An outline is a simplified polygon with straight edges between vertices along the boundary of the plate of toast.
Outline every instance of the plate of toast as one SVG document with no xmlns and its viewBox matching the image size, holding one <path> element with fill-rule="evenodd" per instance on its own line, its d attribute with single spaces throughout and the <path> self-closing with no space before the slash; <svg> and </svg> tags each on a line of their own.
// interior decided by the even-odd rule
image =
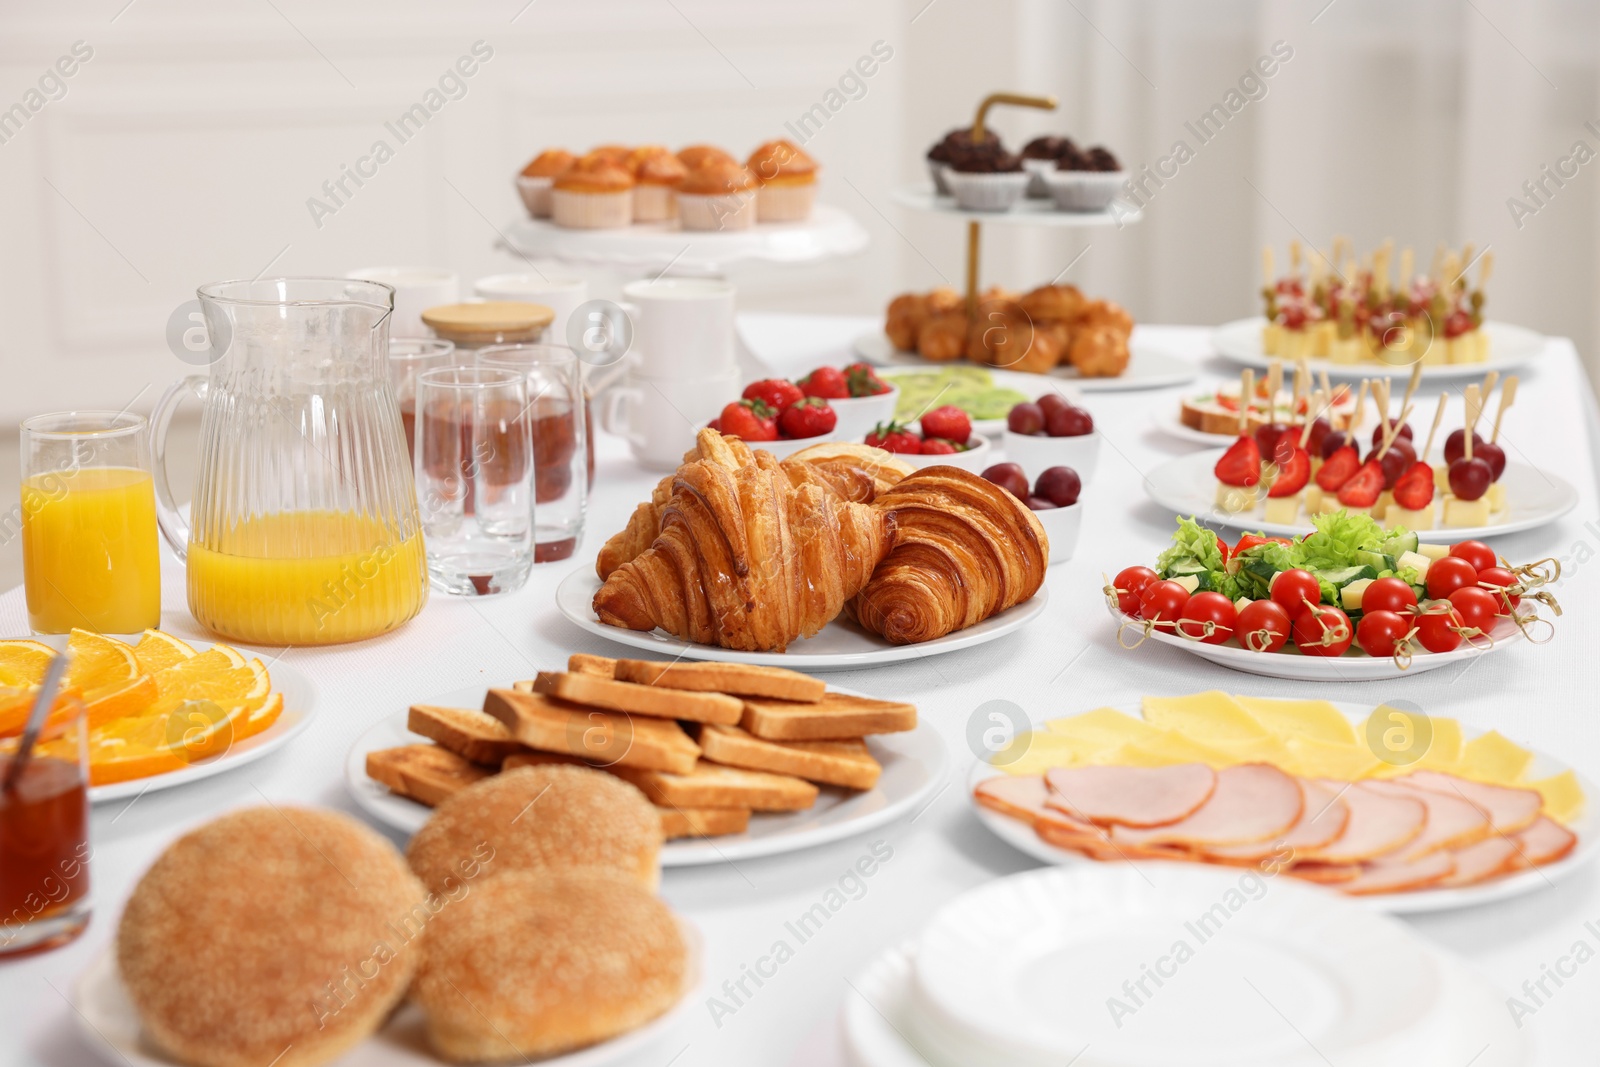
<svg viewBox="0 0 1600 1067">
<path fill-rule="evenodd" d="M 867 831 L 915 811 L 933 795 L 945 776 L 947 756 L 940 736 L 909 703 L 873 699 L 790 669 L 733 662 L 631 660 L 576 653 L 562 671 L 546 671 L 503 687 L 475 687 L 433 697 L 375 725 L 357 740 L 346 761 L 346 783 L 359 806 L 381 823 L 410 834 L 418 829 L 442 800 L 491 776 L 546 762 L 578 763 L 605 770 L 637 786 L 661 813 L 665 843 L 660 854 L 663 867 L 735 861 L 812 847 Z"/>
</svg>

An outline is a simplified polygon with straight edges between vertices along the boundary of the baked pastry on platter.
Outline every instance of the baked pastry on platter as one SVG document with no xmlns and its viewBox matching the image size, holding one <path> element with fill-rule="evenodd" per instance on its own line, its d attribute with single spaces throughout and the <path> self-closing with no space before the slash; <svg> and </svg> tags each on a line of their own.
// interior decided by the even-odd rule
<svg viewBox="0 0 1600 1067">
<path fill-rule="evenodd" d="M 1111 301 L 1087 299 L 1075 286 L 1051 284 L 1021 295 L 996 287 L 980 295 L 975 313 L 969 315 L 964 299 L 952 289 L 940 288 L 925 294 L 903 293 L 889 304 L 884 330 L 897 349 L 914 352 L 933 362 L 946 362 L 964 358 L 977 364 L 1030 373 L 1046 373 L 1067 364 L 1086 377 L 1120 376 L 1131 358 L 1127 343 L 1134 323 L 1127 311 Z"/>
</svg>

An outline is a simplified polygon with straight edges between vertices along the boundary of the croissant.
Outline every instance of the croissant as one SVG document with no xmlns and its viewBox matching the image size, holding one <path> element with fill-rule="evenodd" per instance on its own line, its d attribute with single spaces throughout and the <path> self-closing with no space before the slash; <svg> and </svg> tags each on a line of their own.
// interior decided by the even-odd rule
<svg viewBox="0 0 1600 1067">
<path fill-rule="evenodd" d="M 674 474 L 671 496 L 662 513 L 660 532 L 646 552 L 614 569 L 594 598 L 592 606 L 602 623 L 643 631 L 660 628 L 680 639 L 745 651 L 782 651 L 795 639 L 812 636 L 841 613 L 846 603 L 864 586 L 893 543 L 894 515 L 867 505 L 843 500 L 817 483 L 795 487 L 770 453 L 756 452 L 754 463 L 734 469 L 706 460 L 687 463 Z"/>
<path fill-rule="evenodd" d="M 866 628 L 897 644 L 921 643 L 973 625 L 1032 597 L 1044 581 L 1049 552 L 1047 535 L 1033 512 L 1002 487 L 952 466 L 933 466 L 905 478 L 877 500 L 873 506 L 895 518 L 896 545 L 852 603 L 850 613 Z"/>
</svg>

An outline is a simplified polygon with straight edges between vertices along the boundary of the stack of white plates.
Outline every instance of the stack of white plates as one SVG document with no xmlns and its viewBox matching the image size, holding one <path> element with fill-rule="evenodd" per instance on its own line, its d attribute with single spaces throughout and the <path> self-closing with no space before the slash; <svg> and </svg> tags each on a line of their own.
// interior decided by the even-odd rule
<svg viewBox="0 0 1600 1067">
<path fill-rule="evenodd" d="M 1242 868 L 1227 870 L 1154 862 L 1036 870 L 989 883 L 955 900 L 935 916 L 916 943 L 886 953 L 854 979 L 844 1013 L 845 1045 L 855 1067 L 1168 1067 L 1173 1064 L 1243 1067 L 1462 1067 L 1512 1067 L 1527 1062 L 1528 1051 L 1503 1008 L 1503 996 L 1460 963 L 1427 946 L 1400 922 L 1318 888 Z"/>
</svg>

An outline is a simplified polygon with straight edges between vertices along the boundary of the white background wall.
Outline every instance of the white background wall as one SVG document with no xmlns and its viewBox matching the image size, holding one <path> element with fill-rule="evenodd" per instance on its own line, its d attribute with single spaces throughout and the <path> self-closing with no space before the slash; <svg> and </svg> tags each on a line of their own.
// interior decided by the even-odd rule
<svg viewBox="0 0 1600 1067">
<path fill-rule="evenodd" d="M 263 272 L 328 274 L 375 264 L 446 265 L 468 280 L 518 263 L 493 247 L 497 229 L 519 213 L 510 175 L 542 146 L 711 140 L 743 153 L 807 109 L 878 39 L 895 55 L 807 146 L 825 164 L 823 198 L 853 211 L 874 235 L 870 251 L 845 263 L 739 274 L 744 307 L 875 313 L 895 291 L 961 279 L 963 231 L 955 222 L 913 216 L 888 200 L 891 187 L 922 177 L 921 152 L 994 88 L 1056 93 L 1064 103 L 1057 116 L 1012 111 L 996 123 L 1015 142 L 1049 129 L 1111 146 L 1130 165 L 1154 161 L 1278 39 L 1295 53 L 1252 102 L 1158 193 L 1140 226 L 1092 236 L 996 230 L 985 239 L 985 279 L 1026 288 L 1054 276 L 1082 253 L 1067 278 L 1125 303 L 1141 320 L 1213 323 L 1253 312 L 1259 244 L 1348 233 L 1365 248 L 1388 236 L 1430 252 L 1437 242 L 1492 244 L 1498 258 L 1490 313 L 1596 347 L 1597 176 L 1588 165 L 1535 214 L 1513 225 L 1505 200 L 1582 138 L 1600 148 L 1582 122 L 1600 117 L 1595 70 L 1600 13 L 1579 1 L 1259 0 L 1199 4 L 1170 0 L 821 0 L 804 4 L 723 0 L 519 0 L 318 4 L 297 0 L 116 0 L 50 5 L 0 2 L 0 110 L 18 102 L 77 40 L 94 50 L 65 88 L 0 147 L 0 421 L 66 406 L 148 404 L 167 382 L 188 370 L 165 347 L 166 317 L 202 282 Z M 481 38 L 495 54 L 448 105 L 334 216 L 316 227 L 305 204 Z"/>
</svg>

